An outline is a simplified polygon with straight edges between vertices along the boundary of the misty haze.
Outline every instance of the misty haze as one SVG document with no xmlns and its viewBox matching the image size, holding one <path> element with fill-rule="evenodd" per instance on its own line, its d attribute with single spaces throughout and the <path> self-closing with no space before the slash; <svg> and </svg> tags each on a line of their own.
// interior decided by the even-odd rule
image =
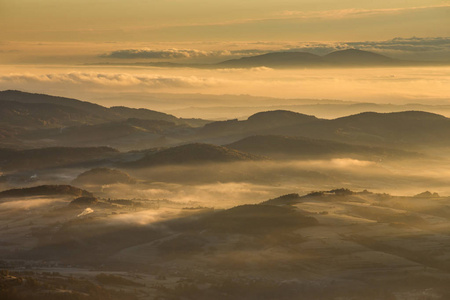
<svg viewBox="0 0 450 300">
<path fill-rule="evenodd" d="M 0 300 L 208 299 L 409 300 L 450 300 L 450 41 L 449 4 L 439 0 L 419 1 L 382 0 L 372 4 L 358 1 L 238 1 L 216 2 L 196 0 L 176 1 L 96 1 L 17 0 L 0 2 L 0 248 Z"/>
</svg>

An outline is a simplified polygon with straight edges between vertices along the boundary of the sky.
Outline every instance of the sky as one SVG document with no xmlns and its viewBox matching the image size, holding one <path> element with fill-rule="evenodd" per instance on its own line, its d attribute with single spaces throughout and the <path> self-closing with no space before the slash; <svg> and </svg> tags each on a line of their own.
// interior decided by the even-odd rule
<svg viewBox="0 0 450 300">
<path fill-rule="evenodd" d="M 2 40 L 11 41 L 80 42 L 144 42 L 243 41 L 259 40 L 276 41 L 330 41 L 383 40 L 395 37 L 426 36 L 444 36 L 449 34 L 450 2 L 441 0 L 389 0 L 367 1 L 345 0 L 240 0 L 217 1 L 213 0 L 20 0 L 1 0 Z"/>
<path fill-rule="evenodd" d="M 185 93 L 240 94 L 292 98 L 320 98 L 350 100 L 392 101 L 396 99 L 416 101 L 442 100 L 446 103 L 450 97 L 448 87 L 450 76 L 448 68 L 434 69 L 427 68 L 410 70 L 402 69 L 371 72 L 366 70 L 356 72 L 346 70 L 281 72 L 266 68 L 249 70 L 198 70 L 131 67 L 136 62 L 161 62 L 214 63 L 228 59 L 279 51 L 304 51 L 322 55 L 338 50 L 353 48 L 371 51 L 399 59 L 450 62 L 450 0 L 380 0 L 376 1 L 338 0 L 80 0 L 0 0 L 0 89 L 14 89 L 94 99 L 120 91 L 137 94 L 142 100 L 149 93 Z M 116 63 L 129 66 L 101 66 Z"/>
<path fill-rule="evenodd" d="M 2 56 L 0 63 L 23 63 L 48 62 L 45 56 L 61 56 L 65 53 L 64 61 L 91 62 L 100 55 L 122 50 L 137 49 L 155 50 L 184 49 L 206 51 L 269 50 L 304 48 L 305 44 L 335 45 L 336 43 L 389 41 L 395 38 L 446 38 L 450 37 L 450 0 L 381 0 L 377 1 L 331 0 L 232 0 L 225 1 L 209 0 L 17 0 L 0 0 L 0 52 Z M 433 52 L 435 44 L 415 42 L 416 52 L 428 46 L 427 52 Z"/>
</svg>

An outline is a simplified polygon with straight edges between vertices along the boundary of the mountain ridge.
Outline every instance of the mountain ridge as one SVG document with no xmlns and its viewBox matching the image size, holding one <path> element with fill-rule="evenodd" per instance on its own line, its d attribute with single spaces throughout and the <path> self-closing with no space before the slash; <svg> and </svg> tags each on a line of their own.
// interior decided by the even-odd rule
<svg viewBox="0 0 450 300">
<path fill-rule="evenodd" d="M 406 62 L 400 60 L 391 58 L 383 55 L 367 51 L 352 49 L 333 51 L 326 55 L 321 56 L 306 52 L 276 52 L 230 60 L 219 63 L 216 65 L 231 67 L 259 67 L 282 68 L 307 67 L 350 66 L 373 66 L 398 65 Z"/>
<path fill-rule="evenodd" d="M 296 51 L 285 51 L 273 52 L 252 56 L 246 56 L 210 64 L 204 63 L 181 63 L 165 61 L 166 62 L 144 62 L 122 63 L 115 63 L 105 62 L 88 65 L 136 65 L 171 68 L 195 68 L 206 69 L 229 68 L 251 68 L 258 67 L 281 68 L 302 68 L 306 67 L 310 68 L 321 67 L 325 68 L 344 67 L 368 67 L 387 66 L 391 67 L 414 66 L 427 66 L 449 64 L 445 62 L 417 61 L 397 59 L 373 52 L 362 50 L 352 48 L 352 49 L 337 50 L 322 56 L 308 52 Z"/>
<path fill-rule="evenodd" d="M 0 114 L 5 108 L 6 104 L 22 107 L 28 110 L 38 105 L 45 105 L 65 111 L 77 113 L 83 113 L 84 118 L 93 120 L 84 122 L 88 124 L 94 124 L 109 121 L 115 121 L 132 118 L 169 121 L 179 124 L 183 124 L 195 126 L 199 124 L 201 125 L 209 121 L 189 118 L 178 118 L 173 115 L 144 108 L 131 108 L 123 106 L 113 106 L 109 108 L 90 102 L 67 97 L 55 96 L 45 94 L 25 92 L 16 90 L 4 90 L 0 92 Z"/>
<path fill-rule="evenodd" d="M 140 168 L 165 165 L 171 165 L 199 163 L 224 162 L 258 160 L 263 159 L 263 157 L 216 145 L 201 143 L 190 143 L 192 144 L 187 144 L 164 149 L 147 155 L 141 159 L 123 165 L 124 167 L 133 168 Z"/>
<path fill-rule="evenodd" d="M 371 159 L 376 160 L 386 158 L 410 157 L 418 154 L 417 153 L 381 147 L 372 147 L 368 146 L 351 144 L 321 139 L 306 138 L 299 136 L 262 135 L 250 136 L 225 146 L 229 148 L 257 155 L 267 156 L 273 158 L 291 159 L 296 158 L 323 158 L 327 157 L 358 158 Z"/>
</svg>

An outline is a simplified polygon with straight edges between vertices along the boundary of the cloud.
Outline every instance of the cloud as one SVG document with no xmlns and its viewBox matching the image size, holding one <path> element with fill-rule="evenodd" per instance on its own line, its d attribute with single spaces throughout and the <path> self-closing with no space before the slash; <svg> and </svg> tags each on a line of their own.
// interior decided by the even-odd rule
<svg viewBox="0 0 450 300">
<path fill-rule="evenodd" d="M 99 56 L 103 58 L 126 59 L 179 59 L 200 58 L 215 57 L 232 56 L 255 55 L 263 53 L 263 50 L 254 49 L 232 50 L 234 51 L 225 50 L 207 51 L 195 49 L 169 49 L 159 50 L 144 48 L 140 49 L 128 49 L 118 50 L 107 53 L 102 54 Z"/>
<path fill-rule="evenodd" d="M 0 211 L 9 210 L 23 210 L 36 209 L 47 206 L 54 203 L 58 203 L 60 202 L 62 203 L 66 200 L 62 199 L 44 199 L 37 197 L 34 198 L 30 197 L 28 199 L 24 200 L 20 200 L 8 201 L 1 203 L 0 204 Z"/>
<path fill-rule="evenodd" d="M 264 67 L 265 66 L 261 67 L 245 68 L 222 68 L 216 69 L 217 72 L 222 73 L 238 73 L 242 74 L 244 72 L 262 72 L 273 71 L 274 69 L 268 67 Z"/>
<path fill-rule="evenodd" d="M 376 52 L 397 58 L 404 59 L 421 60 L 450 61 L 450 37 L 435 37 L 423 38 L 413 37 L 411 38 L 395 38 L 387 41 L 367 42 L 356 42 L 346 43 L 349 47 Z"/>
<path fill-rule="evenodd" d="M 450 8 L 450 4 L 444 4 L 440 5 L 435 5 L 412 7 L 388 8 L 371 9 L 355 8 L 332 10 L 306 11 L 297 11 L 291 10 L 275 13 L 271 16 L 267 17 L 245 18 L 222 21 L 217 22 L 203 23 L 172 24 L 168 24 L 150 27 L 141 27 L 140 30 L 159 30 L 163 28 L 192 27 L 228 26 L 246 24 L 258 23 L 282 20 L 314 20 L 318 19 L 323 20 L 336 20 L 345 19 L 364 18 L 382 15 L 397 15 L 423 11 Z"/>
<path fill-rule="evenodd" d="M 40 75 L 30 74 L 13 74 L 0 76 L 0 82 L 19 83 L 46 83 L 78 85 L 88 86 L 92 85 L 103 86 L 109 86 L 128 87 L 141 86 L 155 88 L 177 87 L 186 88 L 198 88 L 215 86 L 220 84 L 220 81 L 214 78 L 206 78 L 194 76 L 171 76 L 149 75 L 139 75 L 124 73 L 93 73 L 71 72 L 62 74 L 44 74 Z"/>
<path fill-rule="evenodd" d="M 141 28 L 141 30 L 146 29 L 160 30 L 161 28 L 182 27 L 198 27 L 221 26 L 227 26 L 275 21 L 284 20 L 303 20 L 307 21 L 312 20 L 335 20 L 361 18 L 364 18 L 383 15 L 396 15 L 440 9 L 450 8 L 450 4 L 443 4 L 441 5 L 435 5 L 412 7 L 388 8 L 371 9 L 355 8 L 331 10 L 307 11 L 299 11 L 291 10 L 275 13 L 271 16 L 258 18 L 244 18 L 217 22 L 203 23 L 175 24 L 168 24 L 150 28 Z"/>
<path fill-rule="evenodd" d="M 442 5 L 438 5 L 415 7 L 393 8 L 369 9 L 361 9 L 355 8 L 334 10 L 314 11 L 285 11 L 280 14 L 280 18 L 312 19 L 336 19 L 359 18 L 364 18 L 372 16 L 380 15 L 393 14 L 399 14 L 412 12 L 426 10 L 444 8 L 450 8 L 450 4 L 444 4 Z"/>
<path fill-rule="evenodd" d="M 108 58 L 129 59 L 137 59 L 135 58 L 144 59 L 163 59 L 186 58 L 192 58 L 205 57 L 218 54 L 225 51 L 218 51 L 217 54 L 213 52 L 209 51 L 205 51 L 193 49 L 169 49 L 163 50 L 141 49 L 126 49 L 124 50 L 119 50 L 104 54 L 100 55 L 100 57 Z"/>
<path fill-rule="evenodd" d="M 389 40 L 381 41 L 367 41 L 345 42 L 312 42 L 300 43 L 296 45 L 289 45 L 285 51 L 297 51 L 308 52 L 320 55 L 323 55 L 335 51 L 347 49 L 357 49 L 375 52 L 402 59 L 435 60 L 450 60 L 450 37 L 418 37 L 404 38 L 398 37 Z M 275 50 L 271 50 L 270 52 L 277 51 Z"/>
<path fill-rule="evenodd" d="M 392 39 L 383 41 L 329 42 L 304 42 L 296 44 L 274 44 L 273 47 L 267 48 L 255 49 L 251 43 L 247 43 L 242 45 L 234 45 L 237 47 L 252 47 L 248 49 L 224 50 L 218 50 L 206 51 L 195 49 L 177 49 L 155 50 L 143 48 L 139 49 L 118 50 L 100 55 L 103 58 L 132 59 L 199 59 L 203 59 L 206 63 L 210 58 L 214 58 L 218 61 L 234 58 L 259 55 L 273 52 L 286 51 L 293 52 L 295 51 L 308 52 L 320 55 L 324 55 L 334 51 L 349 49 L 357 49 L 376 52 L 381 54 L 392 55 L 400 59 L 402 55 L 407 55 L 406 59 L 446 60 L 450 60 L 450 37 L 415 37 L 405 38 L 397 37 Z"/>
<path fill-rule="evenodd" d="M 450 37 L 435 37 L 423 38 L 413 37 L 411 38 L 396 38 L 389 40 L 385 41 L 369 42 L 356 42 L 346 43 L 350 46 L 356 47 L 371 48 L 389 50 L 397 50 L 417 52 L 428 51 L 450 51 Z"/>
</svg>

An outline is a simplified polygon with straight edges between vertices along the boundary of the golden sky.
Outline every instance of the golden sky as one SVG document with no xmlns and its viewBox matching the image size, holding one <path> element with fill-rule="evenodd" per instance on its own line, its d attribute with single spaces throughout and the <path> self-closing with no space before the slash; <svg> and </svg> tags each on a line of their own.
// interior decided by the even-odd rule
<svg viewBox="0 0 450 300">
<path fill-rule="evenodd" d="M 107 92 L 127 91 L 145 94 L 149 92 L 235 94 L 271 95 L 277 97 L 299 97 L 361 100 L 426 99 L 448 100 L 448 68 L 434 70 L 424 69 L 411 77 L 411 70 L 384 70 L 382 74 L 366 71 L 356 74 L 352 71 L 335 71 L 323 74 L 316 70 L 289 74 L 267 69 L 240 71 L 220 70 L 214 71 L 131 67 L 134 62 L 163 61 L 212 63 L 232 58 L 260 54 L 273 51 L 305 51 L 321 55 L 341 49 L 352 48 L 376 52 L 395 58 L 410 60 L 430 60 L 450 62 L 450 0 L 382 0 L 372 1 L 350 0 L 80 0 L 0 0 L 0 78 L 0 89 L 18 89 L 72 96 L 101 95 Z M 100 68 L 97 64 L 118 62 L 131 66 Z M 326 92 L 322 88 L 325 84 L 329 87 Z"/>
<path fill-rule="evenodd" d="M 396 37 L 427 36 L 448 36 L 450 25 L 450 1 L 436 0 L 380 0 L 376 1 L 344 0 L 230 0 L 224 1 L 210 0 L 0 0 L 0 41 L 74 42 L 133 42 L 252 41 L 256 40 L 273 41 L 333 41 L 378 40 Z"/>
</svg>

